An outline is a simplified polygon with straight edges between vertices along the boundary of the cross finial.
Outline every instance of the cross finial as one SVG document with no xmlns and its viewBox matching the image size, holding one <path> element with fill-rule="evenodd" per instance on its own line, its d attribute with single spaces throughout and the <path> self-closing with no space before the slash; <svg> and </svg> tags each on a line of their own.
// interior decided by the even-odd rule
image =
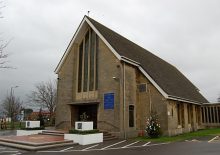
<svg viewBox="0 0 220 155">
<path fill-rule="evenodd" d="M 89 16 L 90 11 L 88 11 L 87 14 Z"/>
</svg>

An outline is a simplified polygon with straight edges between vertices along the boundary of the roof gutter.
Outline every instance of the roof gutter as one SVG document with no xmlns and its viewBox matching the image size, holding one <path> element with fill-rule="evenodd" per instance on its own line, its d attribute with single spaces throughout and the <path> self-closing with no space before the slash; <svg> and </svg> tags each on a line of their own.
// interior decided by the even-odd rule
<svg viewBox="0 0 220 155">
<path fill-rule="evenodd" d="M 139 65 L 140 67 L 140 63 L 131 59 L 128 58 L 124 56 L 121 56 L 121 60 L 133 65 L 138 67 Z"/>
<path fill-rule="evenodd" d="M 202 105 L 202 103 L 200 102 L 195 101 L 183 98 L 175 96 L 169 95 L 168 95 L 167 99 L 175 100 L 185 102 L 194 104 L 198 105 Z"/>
</svg>

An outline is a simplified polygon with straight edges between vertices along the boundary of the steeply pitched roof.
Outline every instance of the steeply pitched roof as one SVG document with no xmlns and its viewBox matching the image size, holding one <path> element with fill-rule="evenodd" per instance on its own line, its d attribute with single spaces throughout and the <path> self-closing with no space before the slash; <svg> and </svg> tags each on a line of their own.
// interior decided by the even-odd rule
<svg viewBox="0 0 220 155">
<path fill-rule="evenodd" d="M 143 48 L 127 39 L 119 34 L 115 32 L 103 25 L 89 17 L 85 16 L 95 27 L 120 56 L 124 56 L 130 59 L 140 63 L 141 66 L 150 77 L 171 97 L 180 98 L 197 102 L 202 103 L 207 103 L 208 101 L 202 96 L 194 85 L 176 68 L 172 65 Z"/>
</svg>

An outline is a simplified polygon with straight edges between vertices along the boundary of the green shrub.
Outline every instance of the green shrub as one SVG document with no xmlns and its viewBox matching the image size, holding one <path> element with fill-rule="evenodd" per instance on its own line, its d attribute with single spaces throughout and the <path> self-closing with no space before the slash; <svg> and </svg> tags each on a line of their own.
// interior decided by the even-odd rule
<svg viewBox="0 0 220 155">
<path fill-rule="evenodd" d="M 100 133 L 100 131 L 96 129 L 92 130 L 87 130 L 83 131 L 72 129 L 74 130 L 69 130 L 69 133 L 72 134 L 83 134 L 81 135 L 91 134 Z"/>
<path fill-rule="evenodd" d="M 21 128 L 21 130 L 44 130 L 46 128 L 44 127 L 37 127 L 33 128 Z"/>
</svg>

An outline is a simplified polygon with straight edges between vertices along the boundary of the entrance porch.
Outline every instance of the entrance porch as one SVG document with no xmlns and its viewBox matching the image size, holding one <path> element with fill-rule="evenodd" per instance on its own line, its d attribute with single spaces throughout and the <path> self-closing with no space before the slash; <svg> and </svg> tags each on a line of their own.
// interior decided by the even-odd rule
<svg viewBox="0 0 220 155">
<path fill-rule="evenodd" d="M 82 103 L 80 104 L 72 104 L 71 107 L 71 127 L 74 128 L 75 128 L 75 122 L 78 121 L 85 121 L 82 119 L 86 119 L 86 121 L 92 121 L 93 123 L 93 129 L 97 129 L 97 119 L 98 107 L 98 103 L 86 104 L 88 103 Z"/>
</svg>

